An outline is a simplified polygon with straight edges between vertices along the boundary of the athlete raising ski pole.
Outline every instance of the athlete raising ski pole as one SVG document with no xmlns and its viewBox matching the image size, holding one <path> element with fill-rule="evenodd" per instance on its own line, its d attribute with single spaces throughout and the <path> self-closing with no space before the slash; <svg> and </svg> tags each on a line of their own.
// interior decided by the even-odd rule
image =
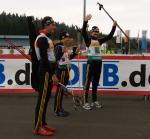
<svg viewBox="0 0 150 139">
<path fill-rule="evenodd" d="M 115 32 L 117 23 L 118 22 L 114 21 L 112 29 L 108 36 L 107 36 L 103 38 L 98 38 L 99 32 L 100 32 L 98 27 L 97 26 L 93 26 L 92 28 L 92 32 L 90 37 L 88 36 L 87 29 L 87 25 L 89 20 L 91 20 L 92 16 L 93 15 L 87 15 L 84 20 L 82 31 L 82 34 L 85 42 L 88 49 L 87 66 L 86 71 L 86 75 L 83 92 L 84 99 L 84 103 L 83 108 L 86 110 L 90 110 L 95 107 L 98 108 L 102 108 L 102 106 L 97 100 L 97 86 L 98 88 L 101 73 L 102 65 L 102 58 L 100 55 L 100 49 L 101 45 L 112 38 Z M 88 94 L 91 81 L 92 83 L 92 102 L 91 105 L 88 101 Z"/>
</svg>

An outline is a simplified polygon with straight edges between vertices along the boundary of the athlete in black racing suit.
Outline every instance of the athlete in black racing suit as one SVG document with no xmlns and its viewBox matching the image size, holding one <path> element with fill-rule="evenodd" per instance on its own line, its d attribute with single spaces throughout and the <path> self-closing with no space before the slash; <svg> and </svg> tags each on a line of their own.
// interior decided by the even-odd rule
<svg viewBox="0 0 150 139">
<path fill-rule="evenodd" d="M 84 103 L 83 108 L 87 110 L 89 110 L 94 107 L 99 108 L 103 107 L 102 106 L 97 100 L 97 86 L 98 88 L 101 73 L 102 65 L 102 58 L 100 55 L 100 49 L 101 45 L 112 38 L 115 32 L 117 23 L 115 22 L 114 21 L 112 29 L 111 31 L 108 36 L 107 36 L 103 38 L 98 38 L 99 30 L 100 29 L 96 26 L 92 27 L 92 33 L 90 38 L 88 35 L 87 30 L 87 26 L 88 22 L 91 18 L 92 17 L 91 15 L 87 15 L 85 18 L 83 25 L 82 32 L 83 37 L 86 44 L 86 46 L 88 49 L 87 65 L 86 72 L 86 76 L 85 80 L 83 93 L 84 99 Z M 92 82 L 92 101 L 91 106 L 88 102 L 88 93 L 90 86 L 91 80 Z"/>
</svg>

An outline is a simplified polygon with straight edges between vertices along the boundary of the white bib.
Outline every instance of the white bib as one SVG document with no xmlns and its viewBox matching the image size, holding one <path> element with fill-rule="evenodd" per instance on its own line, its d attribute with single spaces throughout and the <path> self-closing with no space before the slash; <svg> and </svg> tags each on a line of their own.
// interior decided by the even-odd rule
<svg viewBox="0 0 150 139">
<path fill-rule="evenodd" d="M 68 52 L 64 52 L 63 56 L 62 57 L 59 62 L 59 65 L 64 65 L 71 64 L 69 57 L 69 53 Z M 64 48 L 63 46 L 62 49 Z"/>
<path fill-rule="evenodd" d="M 91 56 L 96 56 L 101 54 L 101 52 L 100 47 L 101 47 L 98 40 L 91 40 L 91 44 L 88 49 L 88 55 Z"/>
<path fill-rule="evenodd" d="M 52 40 L 49 38 L 43 33 L 42 33 L 36 38 L 35 45 L 35 49 L 38 60 L 42 59 L 41 58 L 39 49 L 37 45 L 37 42 L 40 37 L 44 37 L 48 40 L 49 48 L 48 47 L 47 52 L 48 60 L 51 61 L 56 61 L 55 55 L 54 52 L 54 46 Z"/>
</svg>

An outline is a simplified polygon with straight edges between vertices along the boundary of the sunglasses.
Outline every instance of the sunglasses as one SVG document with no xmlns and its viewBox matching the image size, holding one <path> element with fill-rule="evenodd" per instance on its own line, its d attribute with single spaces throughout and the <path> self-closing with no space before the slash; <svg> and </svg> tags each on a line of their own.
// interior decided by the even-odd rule
<svg viewBox="0 0 150 139">
<path fill-rule="evenodd" d="M 94 33 L 99 33 L 99 31 L 94 31 Z"/>
</svg>

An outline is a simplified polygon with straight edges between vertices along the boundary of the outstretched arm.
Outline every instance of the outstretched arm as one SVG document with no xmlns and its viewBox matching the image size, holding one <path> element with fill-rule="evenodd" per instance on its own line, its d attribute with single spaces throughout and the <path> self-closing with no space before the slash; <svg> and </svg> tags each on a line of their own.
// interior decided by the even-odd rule
<svg viewBox="0 0 150 139">
<path fill-rule="evenodd" d="M 82 35 L 84 39 L 86 45 L 88 48 L 90 44 L 90 40 L 87 32 L 87 26 L 88 22 L 92 17 L 92 15 L 87 15 L 84 20 L 82 31 Z"/>
<path fill-rule="evenodd" d="M 112 30 L 111 31 L 108 36 L 107 36 L 103 38 L 98 39 L 99 43 L 101 44 L 105 43 L 105 42 L 110 40 L 113 36 L 115 32 L 117 24 L 116 20 L 113 24 Z"/>
</svg>

